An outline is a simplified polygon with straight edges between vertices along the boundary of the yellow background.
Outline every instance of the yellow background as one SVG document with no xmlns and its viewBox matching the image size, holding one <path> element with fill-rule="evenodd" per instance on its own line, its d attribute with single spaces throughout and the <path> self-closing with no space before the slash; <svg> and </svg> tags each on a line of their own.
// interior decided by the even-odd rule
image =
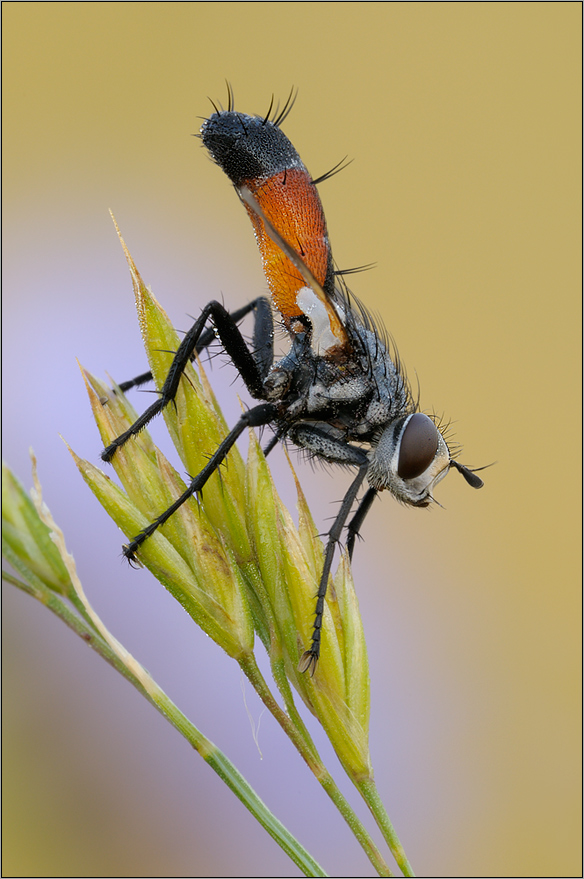
<svg viewBox="0 0 584 879">
<path fill-rule="evenodd" d="M 342 268 L 375 261 L 376 269 L 351 278 L 353 289 L 393 334 L 423 407 L 452 419 L 464 462 L 474 467 L 495 461 L 478 493 L 453 473 L 436 492 L 444 509 L 406 510 L 385 496 L 375 504 L 356 555 L 355 578 L 368 639 L 372 680 L 372 753 L 378 786 L 415 870 L 422 876 L 579 876 L 579 756 L 579 476 L 580 4 L 572 3 L 4 3 L 4 402 L 5 458 L 29 486 L 28 445 L 35 447 L 47 502 L 64 529 L 89 595 L 106 622 L 194 721 L 229 754 L 265 800 L 332 875 L 370 875 L 370 866 L 291 747 L 264 717 L 255 749 L 236 666 L 218 654 L 149 576 L 121 566 L 119 533 L 96 509 L 57 434 L 96 463 L 100 448 L 74 361 L 122 381 L 144 368 L 128 273 L 107 212 L 112 207 L 140 270 L 181 330 L 211 297 L 235 307 L 265 289 L 251 228 L 228 183 L 191 136 L 232 82 L 238 110 L 258 114 L 297 85 L 300 96 L 284 128 L 315 177 L 348 155 L 354 164 L 320 187 L 336 259 Z M 41 607 L 5 588 L 5 797 L 4 875 L 290 876 L 295 869 L 194 753 L 134 691 Z M 348 479 L 299 464 L 300 476 L 322 528 Z M 236 416 L 241 383 L 216 361 L 211 376 L 231 420 Z M 287 500 L 294 501 L 281 456 L 273 462 Z M 244 694 L 254 719 L 261 712 L 248 687 Z"/>
</svg>

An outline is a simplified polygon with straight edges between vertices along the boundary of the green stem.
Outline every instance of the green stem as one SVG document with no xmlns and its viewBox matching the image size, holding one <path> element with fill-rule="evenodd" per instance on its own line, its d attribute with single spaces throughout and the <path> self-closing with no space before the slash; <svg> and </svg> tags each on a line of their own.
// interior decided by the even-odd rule
<svg viewBox="0 0 584 879">
<path fill-rule="evenodd" d="M 25 582 L 21 581 L 14 577 L 6 570 L 2 568 L 2 579 L 20 588 L 45 605 L 49 597 L 60 593 L 54 593 L 21 557 L 15 552 L 7 540 L 2 541 L 2 557 L 25 578 Z M 98 632 L 85 607 L 74 590 L 70 590 L 66 597 L 85 621 L 91 628 L 94 633 Z"/>
<path fill-rule="evenodd" d="M 293 708 L 302 729 L 297 726 L 275 700 L 256 664 L 255 657 L 251 656 L 240 662 L 240 666 L 250 681 L 256 692 L 290 739 L 314 775 L 343 817 L 374 867 L 379 876 L 390 877 L 394 876 L 366 829 L 341 792 L 322 761 L 314 744 L 300 717 Z M 288 683 L 287 679 L 283 673 L 276 678 L 281 690 L 280 677 Z M 277 664 L 272 663 L 274 675 L 277 676 Z M 283 693 L 287 704 L 290 702 Z"/>
<path fill-rule="evenodd" d="M 7 572 L 2 571 L 3 578 L 45 605 L 111 665 L 128 679 L 181 734 L 211 767 L 306 876 L 324 877 L 328 875 L 322 868 L 271 812 L 235 767 L 214 743 L 204 736 L 186 717 L 150 677 L 147 689 L 96 631 L 85 621 L 72 612 L 58 595 L 47 588 L 27 584 Z"/>
<path fill-rule="evenodd" d="M 373 815 L 403 875 L 407 877 L 416 877 L 406 856 L 405 852 L 389 818 L 372 778 L 355 783 Z"/>
</svg>

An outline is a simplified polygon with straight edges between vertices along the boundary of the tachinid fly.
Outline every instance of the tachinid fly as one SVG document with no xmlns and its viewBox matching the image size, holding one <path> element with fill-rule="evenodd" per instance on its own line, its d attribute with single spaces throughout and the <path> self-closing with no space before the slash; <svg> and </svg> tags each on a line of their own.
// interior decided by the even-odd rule
<svg viewBox="0 0 584 879">
<path fill-rule="evenodd" d="M 352 297 L 333 263 L 324 214 L 316 186 L 299 155 L 280 127 L 291 107 L 291 100 L 275 118 L 245 115 L 234 110 L 230 92 L 229 107 L 210 116 L 201 127 L 202 143 L 232 182 L 249 215 L 258 242 L 271 299 L 260 297 L 231 315 L 218 301 L 209 302 L 179 347 L 159 396 L 133 426 L 104 449 L 102 459 L 109 462 L 118 448 L 139 431 L 174 398 L 186 363 L 218 336 L 253 398 L 263 402 L 244 413 L 204 468 L 175 503 L 124 547 L 124 555 L 133 560 L 141 544 L 191 496 L 201 491 L 208 477 L 218 468 L 241 433 L 249 426 L 271 425 L 276 433 L 266 449 L 267 453 L 280 441 L 289 440 L 313 456 L 358 470 L 328 534 L 323 571 L 319 585 L 311 645 L 300 658 L 300 670 L 314 673 L 319 655 L 324 600 L 335 549 L 347 522 L 347 546 L 351 556 L 355 540 L 377 493 L 387 488 L 399 501 L 423 508 L 433 501 L 434 486 L 454 467 L 474 489 L 484 485 L 476 473 L 454 459 L 439 428 L 430 417 L 419 411 L 385 333 L 376 325 L 364 307 Z M 274 361 L 273 315 L 280 319 L 290 338 L 290 351 L 278 361 Z M 252 344 L 249 348 L 237 324 L 252 311 L 256 321 Z M 363 482 L 369 485 L 351 518 L 351 511 Z M 122 385 L 123 391 L 150 378 L 148 373 Z"/>
</svg>

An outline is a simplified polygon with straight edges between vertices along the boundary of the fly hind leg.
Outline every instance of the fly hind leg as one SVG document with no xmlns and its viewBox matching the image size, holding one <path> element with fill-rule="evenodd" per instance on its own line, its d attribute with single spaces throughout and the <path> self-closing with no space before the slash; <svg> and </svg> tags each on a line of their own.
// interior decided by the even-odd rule
<svg viewBox="0 0 584 879">
<path fill-rule="evenodd" d="M 103 450 L 101 457 L 106 462 L 111 461 L 116 451 L 132 437 L 136 435 L 175 398 L 181 378 L 187 365 L 197 353 L 209 344 L 218 335 L 226 352 L 230 357 L 252 396 L 257 399 L 264 399 L 263 383 L 273 358 L 273 332 L 269 302 L 265 298 L 260 298 L 231 315 L 220 302 L 213 301 L 204 308 L 193 326 L 184 337 L 175 355 L 158 398 L 130 427 Z M 256 311 L 260 329 L 254 333 L 254 351 L 250 351 L 236 322 L 252 310 Z M 210 328 L 205 327 L 209 318 L 214 325 Z M 137 378 L 147 381 L 149 377 L 145 374 Z"/>
<path fill-rule="evenodd" d="M 233 321 L 237 324 L 252 311 L 255 311 L 256 317 L 255 325 L 257 331 L 258 321 L 261 325 L 266 321 L 258 318 L 267 311 L 271 319 L 271 310 L 269 302 L 265 297 L 259 297 L 237 310 L 230 313 Z M 153 377 L 151 371 L 147 371 L 129 380 L 120 383 L 118 387 L 121 392 L 125 393 L 133 388 L 141 386 L 151 381 Z M 216 340 L 216 336 L 214 328 L 210 327 L 203 332 L 197 344 L 191 360 Z"/>
</svg>

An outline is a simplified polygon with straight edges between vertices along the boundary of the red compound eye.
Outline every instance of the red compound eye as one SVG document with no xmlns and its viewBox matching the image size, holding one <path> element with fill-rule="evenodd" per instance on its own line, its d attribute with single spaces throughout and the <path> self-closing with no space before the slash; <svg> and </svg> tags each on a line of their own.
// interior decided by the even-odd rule
<svg viewBox="0 0 584 879">
<path fill-rule="evenodd" d="M 410 419 L 401 438 L 397 472 L 402 479 L 412 479 L 422 474 L 428 467 L 434 458 L 438 447 L 438 431 L 433 421 L 423 413 L 416 413 Z"/>
</svg>

